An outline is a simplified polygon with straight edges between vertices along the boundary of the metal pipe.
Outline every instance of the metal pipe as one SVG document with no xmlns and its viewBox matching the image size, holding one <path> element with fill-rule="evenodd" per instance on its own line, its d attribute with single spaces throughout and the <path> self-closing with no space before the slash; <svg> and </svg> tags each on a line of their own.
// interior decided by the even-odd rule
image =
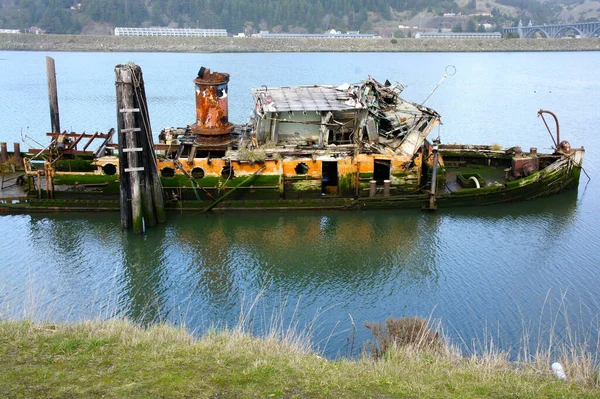
<svg viewBox="0 0 600 399">
<path fill-rule="evenodd" d="M 437 178 L 437 173 L 439 153 L 438 147 L 439 143 L 439 140 L 433 140 L 433 169 L 431 183 L 430 196 L 429 201 L 429 205 L 428 209 L 433 210 L 437 209 L 436 200 Z"/>
<path fill-rule="evenodd" d="M 548 110 L 546 110 L 540 109 L 538 112 L 538 116 L 541 116 L 544 123 L 555 145 L 555 149 L 559 149 L 558 148 L 560 141 L 560 129 L 558 119 L 556 115 L 552 112 Z M 544 117 L 543 113 L 546 113 L 550 115 L 554 118 L 556 126 L 556 139 L 555 141 L 550 129 Z"/>
</svg>

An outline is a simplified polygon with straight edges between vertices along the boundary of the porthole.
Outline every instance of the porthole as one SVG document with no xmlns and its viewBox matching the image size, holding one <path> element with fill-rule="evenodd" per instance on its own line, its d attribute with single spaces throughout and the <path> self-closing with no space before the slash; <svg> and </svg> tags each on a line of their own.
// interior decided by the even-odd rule
<svg viewBox="0 0 600 399">
<path fill-rule="evenodd" d="M 170 167 L 163 167 L 160 172 L 162 177 L 165 178 L 173 178 L 175 175 L 175 169 Z"/>
<path fill-rule="evenodd" d="M 233 166 L 229 165 L 225 165 L 221 171 L 221 175 L 222 177 L 227 179 L 227 178 L 231 179 L 235 177 L 235 174 Z"/>
<path fill-rule="evenodd" d="M 107 175 L 111 176 L 116 174 L 117 170 L 116 166 L 114 164 L 106 163 L 102 168 L 102 170 L 105 175 Z"/>
<path fill-rule="evenodd" d="M 200 167 L 194 167 L 191 171 L 191 175 L 193 178 L 198 180 L 203 178 L 205 174 L 204 170 Z"/>
<path fill-rule="evenodd" d="M 307 174 L 309 169 L 309 168 L 305 163 L 301 162 L 296 165 L 295 170 L 296 174 L 301 175 Z"/>
</svg>

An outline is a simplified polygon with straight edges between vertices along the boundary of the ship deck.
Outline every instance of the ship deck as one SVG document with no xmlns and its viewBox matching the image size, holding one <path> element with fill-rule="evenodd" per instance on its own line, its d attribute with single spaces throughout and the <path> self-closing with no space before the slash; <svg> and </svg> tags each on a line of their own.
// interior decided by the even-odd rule
<svg viewBox="0 0 600 399">
<path fill-rule="evenodd" d="M 497 183 L 500 184 L 505 184 L 505 169 L 502 167 L 492 167 L 476 165 L 471 166 L 451 167 L 446 167 L 446 178 L 445 191 L 449 193 L 464 189 L 459 183 L 457 177 L 461 173 L 463 176 L 476 174 L 485 180 L 485 185 Z"/>
</svg>

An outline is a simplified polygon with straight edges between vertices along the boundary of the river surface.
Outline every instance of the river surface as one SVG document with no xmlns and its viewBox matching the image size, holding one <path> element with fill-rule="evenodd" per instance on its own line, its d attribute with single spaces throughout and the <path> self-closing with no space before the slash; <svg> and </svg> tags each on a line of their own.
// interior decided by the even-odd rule
<svg viewBox="0 0 600 399">
<path fill-rule="evenodd" d="M 23 317 L 59 321 L 121 316 L 145 323 L 164 321 L 184 325 L 197 334 L 212 325 L 235 325 L 241 313 L 250 315 L 257 333 L 270 321 L 282 317 L 284 326 L 312 327 L 315 348 L 331 357 L 356 352 L 370 335 L 363 322 L 384 320 L 389 317 L 416 316 L 439 319 L 450 337 L 467 350 L 491 339 L 503 349 L 521 349 L 524 335 L 543 329 L 542 341 L 556 324 L 556 335 L 564 338 L 566 326 L 583 338 L 597 338 L 600 303 L 600 107 L 600 53 L 343 53 L 221 54 L 0 52 L 0 142 L 24 141 L 23 147 L 45 145 L 49 121 L 44 56 L 51 55 L 56 61 L 61 127 L 75 131 L 105 131 L 116 126 L 114 65 L 134 61 L 143 68 L 153 130 L 193 123 L 195 115 L 193 79 L 201 65 L 230 74 L 230 120 L 245 123 L 252 106 L 250 87 L 353 83 L 370 75 L 379 80 L 400 81 L 408 85 L 403 95 L 411 101 L 422 102 L 444 75 L 446 65 L 455 65 L 457 73 L 446 80 L 426 103 L 442 115 L 441 140 L 447 143 L 493 144 L 550 150 L 552 141 L 536 112 L 541 108 L 554 111 L 561 120 L 561 138 L 586 148 L 585 169 L 592 179 L 583 176 L 578 190 L 531 202 L 476 208 L 449 209 L 427 214 L 414 210 L 359 212 L 263 212 L 197 215 L 170 214 L 168 223 L 139 236 L 119 230 L 119 214 L 0 215 L 0 317 Z M 247 310 L 258 295 L 255 311 Z"/>
</svg>

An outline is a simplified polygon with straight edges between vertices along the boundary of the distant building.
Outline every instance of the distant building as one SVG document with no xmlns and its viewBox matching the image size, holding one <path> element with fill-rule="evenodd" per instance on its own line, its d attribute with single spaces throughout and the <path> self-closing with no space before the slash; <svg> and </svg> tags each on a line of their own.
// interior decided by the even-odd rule
<svg viewBox="0 0 600 399">
<path fill-rule="evenodd" d="M 226 37 L 228 32 L 224 29 L 209 29 L 165 28 L 161 27 L 143 28 L 116 27 L 114 32 L 115 36 L 169 36 L 192 37 Z"/>
<path fill-rule="evenodd" d="M 0 29 L 0 33 L 15 34 L 19 34 L 21 33 L 20 30 L 16 29 Z"/>
<path fill-rule="evenodd" d="M 257 34 L 253 34 L 252 37 L 275 38 L 375 38 L 379 36 L 372 34 L 361 34 L 357 32 L 337 33 L 310 34 L 300 33 L 270 33 L 267 31 L 262 31 Z"/>
<path fill-rule="evenodd" d="M 498 39 L 502 38 L 501 33 L 497 32 L 475 33 L 466 33 L 444 32 L 419 32 L 415 34 L 415 38 L 449 38 L 472 39 Z"/>
<path fill-rule="evenodd" d="M 30 33 L 39 34 L 45 34 L 46 32 L 45 30 L 41 29 L 40 28 L 36 26 L 33 26 L 28 29 L 29 34 Z"/>
</svg>

